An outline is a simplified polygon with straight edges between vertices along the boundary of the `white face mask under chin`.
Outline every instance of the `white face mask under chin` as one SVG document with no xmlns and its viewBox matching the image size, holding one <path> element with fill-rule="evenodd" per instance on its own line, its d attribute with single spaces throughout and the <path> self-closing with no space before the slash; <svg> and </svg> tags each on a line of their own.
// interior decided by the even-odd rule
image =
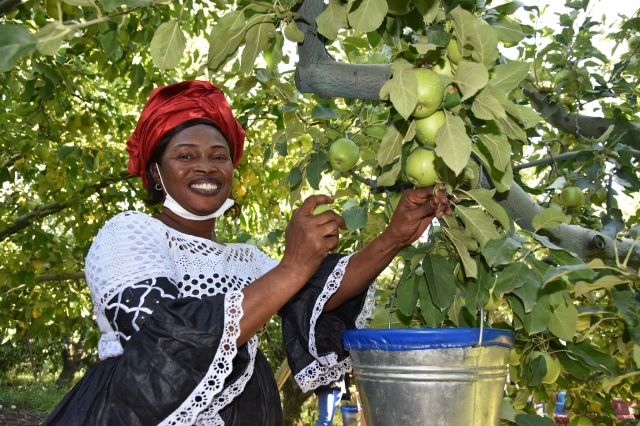
<svg viewBox="0 0 640 426">
<path fill-rule="evenodd" d="M 156 168 L 162 185 L 165 192 L 165 199 L 163 206 L 167 208 L 179 216 L 185 219 L 199 221 L 216 218 L 222 215 L 230 208 L 234 205 L 234 200 L 228 198 L 218 210 L 211 214 L 203 216 L 193 214 L 185 209 L 172 198 L 166 189 L 159 168 L 156 163 Z"/>
</svg>

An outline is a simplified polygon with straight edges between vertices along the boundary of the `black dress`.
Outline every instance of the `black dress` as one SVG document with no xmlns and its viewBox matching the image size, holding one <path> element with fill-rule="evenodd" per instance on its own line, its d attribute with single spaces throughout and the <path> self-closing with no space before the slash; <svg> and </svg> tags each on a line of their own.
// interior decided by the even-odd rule
<svg viewBox="0 0 640 426">
<path fill-rule="evenodd" d="M 239 298 L 230 292 L 196 297 L 184 297 L 184 282 L 167 277 L 156 277 L 126 287 L 105 303 L 105 315 L 123 347 L 121 355 L 108 357 L 89 369 L 85 375 L 53 411 L 44 424 L 72 426 L 79 425 L 238 425 L 277 426 L 283 423 L 278 389 L 270 366 L 265 356 L 255 348 L 255 339 L 236 349 L 228 338 L 229 298 Z M 305 391 L 334 381 L 351 369 L 348 353 L 342 348 L 341 335 L 346 330 L 361 326 L 372 305 L 372 288 L 330 312 L 319 312 L 339 285 L 347 258 L 341 255 L 331 255 L 322 262 L 312 279 L 281 309 L 284 338 L 292 374 Z M 226 350 L 234 355 L 230 366 L 218 361 L 220 352 Z M 213 369 L 224 374 L 211 374 Z"/>
</svg>

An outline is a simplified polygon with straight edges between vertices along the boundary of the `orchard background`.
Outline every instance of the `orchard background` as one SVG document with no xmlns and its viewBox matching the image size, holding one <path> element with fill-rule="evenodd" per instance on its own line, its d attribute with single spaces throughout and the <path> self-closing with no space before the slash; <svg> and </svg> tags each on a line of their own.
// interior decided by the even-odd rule
<svg viewBox="0 0 640 426">
<path fill-rule="evenodd" d="M 219 220 L 219 235 L 224 241 L 253 243 L 275 257 L 282 255 L 284 226 L 291 211 L 305 196 L 317 192 L 333 193 L 350 230 L 341 236 L 340 251 L 353 251 L 377 235 L 388 222 L 401 191 L 411 186 L 407 158 L 416 149 L 434 152 L 439 183 L 460 199 L 453 216 L 434 228 L 433 236 L 406 249 L 378 281 L 378 303 L 371 326 L 477 326 L 481 324 L 517 330 L 517 350 L 511 358 L 511 382 L 502 412 L 504 424 L 546 425 L 552 420 L 531 414 L 530 397 L 553 410 L 553 394 L 566 389 L 572 419 L 607 425 L 619 424 L 611 405 L 614 396 L 630 402 L 640 397 L 640 300 L 639 296 L 640 148 L 640 10 L 616 11 L 616 2 L 607 2 L 607 15 L 594 15 L 594 1 L 570 0 L 554 14 L 538 3 L 479 0 L 318 0 L 162 1 L 140 0 L 0 0 L 0 244 L 0 369 L 4 375 L 27 368 L 38 381 L 54 373 L 60 386 L 69 386 L 78 372 L 95 362 L 98 336 L 83 270 L 84 258 L 97 232 L 110 217 L 129 209 L 145 210 L 142 184 L 127 173 L 124 146 L 152 89 L 186 79 L 209 79 L 224 90 L 247 133 L 246 152 L 236 172 L 232 195 L 243 208 L 239 220 Z M 438 92 L 431 89 L 422 97 L 417 67 L 437 74 L 442 91 L 438 123 L 426 127 L 415 107 Z M 355 142 L 361 158 L 354 168 L 342 173 L 330 167 L 330 144 L 344 137 Z M 299 393 L 290 378 L 282 390 L 286 424 L 299 422 L 302 403 L 310 396 Z M 277 317 L 261 343 L 275 370 L 284 358 Z"/>
</svg>

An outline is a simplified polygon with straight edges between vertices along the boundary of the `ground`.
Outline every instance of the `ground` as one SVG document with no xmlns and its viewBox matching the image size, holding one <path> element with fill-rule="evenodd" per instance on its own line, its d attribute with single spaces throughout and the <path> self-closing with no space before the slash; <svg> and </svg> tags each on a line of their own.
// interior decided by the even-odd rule
<svg viewBox="0 0 640 426">
<path fill-rule="evenodd" d="M 5 426 L 38 426 L 43 423 L 47 416 L 46 414 L 35 414 L 24 410 L 21 406 L 17 406 L 15 410 L 11 410 L 10 407 L 4 407 L 0 411 L 0 425 Z"/>
</svg>

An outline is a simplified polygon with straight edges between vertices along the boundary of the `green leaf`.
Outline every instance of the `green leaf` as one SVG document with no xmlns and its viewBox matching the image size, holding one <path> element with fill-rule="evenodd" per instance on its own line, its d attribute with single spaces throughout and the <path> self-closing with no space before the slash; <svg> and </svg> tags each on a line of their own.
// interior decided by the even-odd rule
<svg viewBox="0 0 640 426">
<path fill-rule="evenodd" d="M 507 93 L 516 87 L 527 75 L 531 64 L 524 62 L 519 62 L 516 61 L 496 66 L 493 71 L 493 76 L 489 81 L 489 85 L 497 90 L 501 91 L 503 93 Z"/>
<path fill-rule="evenodd" d="M 354 231 L 362 228 L 366 225 L 368 217 L 368 210 L 366 206 L 362 207 L 356 206 L 351 208 L 344 211 L 343 212 L 342 216 L 346 223 L 349 230 Z"/>
<path fill-rule="evenodd" d="M 474 100 L 472 106 L 472 111 L 477 118 L 484 120 L 492 120 L 504 117 L 506 113 L 504 109 L 498 100 L 494 98 L 488 90 L 483 90 Z"/>
<path fill-rule="evenodd" d="M 311 154 L 311 159 L 306 169 L 307 177 L 310 186 L 315 190 L 319 190 L 319 184 L 321 179 L 321 175 L 323 171 L 328 169 L 328 158 L 324 152 L 320 152 Z"/>
<path fill-rule="evenodd" d="M 535 414 L 520 414 L 515 417 L 515 420 L 518 426 L 555 426 L 556 424 L 554 421 L 547 417 L 542 417 Z"/>
<path fill-rule="evenodd" d="M 500 239 L 493 239 L 488 241 L 482 249 L 481 252 L 487 263 L 490 266 L 508 265 L 513 262 L 513 258 L 518 249 L 523 246 L 519 242 L 509 237 L 505 237 Z"/>
<path fill-rule="evenodd" d="M 73 33 L 73 31 L 56 21 L 56 22 L 47 25 L 40 29 L 35 35 L 38 40 L 37 45 L 37 49 L 42 55 L 51 56 L 57 53 L 58 49 L 62 46 L 65 36 Z"/>
<path fill-rule="evenodd" d="M 477 62 L 484 64 L 487 69 L 492 69 L 499 54 L 497 46 L 498 44 L 498 40 L 495 32 L 492 27 L 486 25 L 476 24 L 469 32 L 467 42 L 473 47 L 472 58 Z"/>
<path fill-rule="evenodd" d="M 516 114 L 511 114 L 515 117 L 522 123 L 525 129 L 531 128 L 535 126 L 542 121 L 542 117 L 529 106 L 514 104 Z"/>
<path fill-rule="evenodd" d="M 404 126 L 406 122 L 395 122 L 387 128 L 387 132 L 383 137 L 377 156 L 378 163 L 383 167 L 388 164 L 391 164 L 395 158 L 402 154 L 402 144 L 404 137 L 404 135 L 398 126 Z"/>
<path fill-rule="evenodd" d="M 240 70 L 245 73 L 249 73 L 258 55 L 268 47 L 270 39 L 275 29 L 274 23 L 269 22 L 253 25 L 247 30 L 245 38 L 246 40 L 246 44 L 242 52 L 241 59 L 241 65 Z"/>
<path fill-rule="evenodd" d="M 348 21 L 351 27 L 356 31 L 366 32 L 375 31 L 382 23 L 387 14 L 388 8 L 386 0 L 356 0 L 351 4 L 351 8 L 348 17 Z"/>
<path fill-rule="evenodd" d="M 422 264 L 432 302 L 436 306 L 442 311 L 446 309 L 450 306 L 454 299 L 456 292 L 455 278 L 452 271 L 451 266 L 444 257 L 437 255 L 426 255 Z"/>
<path fill-rule="evenodd" d="M 424 276 L 419 277 L 419 288 L 420 306 L 421 314 L 428 327 L 438 327 L 447 314 L 447 311 L 442 311 L 432 302 L 433 298 L 431 294 Z"/>
<path fill-rule="evenodd" d="M 160 25 L 156 31 L 150 44 L 150 52 L 156 67 L 163 71 L 168 69 L 172 69 L 178 66 L 183 55 L 186 44 L 186 39 L 179 25 L 179 21 L 173 19 Z"/>
<path fill-rule="evenodd" d="M 502 297 L 505 293 L 512 293 L 514 290 L 527 284 L 527 283 L 532 284 L 537 281 L 535 275 L 524 262 L 517 262 L 508 266 L 503 270 L 498 273 L 498 278 L 494 289 L 494 293 L 498 298 Z"/>
<path fill-rule="evenodd" d="M 484 147 L 491 156 L 491 158 L 496 169 L 503 172 L 511 165 L 511 146 L 507 138 L 504 134 L 488 133 L 483 133 L 483 131 L 478 131 L 479 140 L 480 147 Z"/>
<path fill-rule="evenodd" d="M 525 36 L 520 25 L 514 22 L 504 19 L 500 19 L 490 22 L 491 27 L 493 28 L 498 39 L 504 42 L 517 43 L 521 41 Z"/>
<path fill-rule="evenodd" d="M 565 215 L 560 211 L 554 208 L 547 208 L 535 216 L 532 221 L 532 225 L 533 225 L 536 233 L 541 229 L 551 229 L 555 228 L 561 224 L 568 223 L 570 218 Z"/>
<path fill-rule="evenodd" d="M 290 172 L 288 176 L 288 180 L 291 187 L 298 185 L 299 184 L 302 178 L 302 172 L 299 167 L 294 167 Z"/>
<path fill-rule="evenodd" d="M 621 284 L 630 283 L 635 281 L 632 277 L 628 277 L 615 275 L 607 275 L 602 277 L 591 283 L 583 281 L 579 281 L 575 286 L 575 295 L 580 296 L 590 291 L 605 288 L 609 288 Z M 614 296 L 620 293 L 620 292 L 614 294 Z"/>
<path fill-rule="evenodd" d="M 546 360 L 543 356 L 539 356 L 528 363 L 526 367 L 526 382 L 527 386 L 531 387 L 535 387 L 541 384 L 543 379 L 547 372 Z"/>
<path fill-rule="evenodd" d="M 234 11 L 224 15 L 212 29 L 209 37 L 210 42 L 208 58 L 209 58 L 208 66 L 211 70 L 215 71 L 219 69 L 229 55 L 236 52 L 245 34 L 246 19 L 243 11 Z"/>
<path fill-rule="evenodd" d="M 500 118 L 496 121 L 501 129 L 507 137 L 511 139 L 518 140 L 526 144 L 528 140 L 525 132 L 522 127 L 517 124 L 512 118 L 507 115 L 506 117 Z"/>
<path fill-rule="evenodd" d="M 452 18 L 452 24 L 460 52 L 465 56 L 464 47 L 467 43 L 467 38 L 477 24 L 477 20 L 475 16 L 458 5 L 456 8 L 449 12 Z"/>
<path fill-rule="evenodd" d="M 436 18 L 440 10 L 440 0 L 412 0 L 412 2 L 416 7 L 418 11 L 422 16 L 425 23 L 429 24 L 433 22 Z"/>
<path fill-rule="evenodd" d="M 490 271 L 485 268 L 481 261 L 477 259 L 478 278 L 470 282 L 465 293 L 466 305 L 468 311 L 473 315 L 490 300 L 490 290 L 493 286 L 495 282 L 495 278 Z"/>
<path fill-rule="evenodd" d="M 124 53 L 123 47 L 121 43 L 118 38 L 118 32 L 116 28 L 112 26 L 112 28 L 104 32 L 101 39 L 105 51 L 108 55 L 110 59 L 113 63 L 121 59 Z"/>
<path fill-rule="evenodd" d="M 446 118 L 444 123 L 438 130 L 436 134 L 436 147 L 435 151 L 438 157 L 442 158 L 446 165 L 457 174 L 460 174 L 468 162 L 469 157 L 471 153 L 471 139 L 467 136 L 465 124 L 460 117 L 446 112 Z"/>
<path fill-rule="evenodd" d="M 589 377 L 592 371 L 581 361 L 569 356 L 566 352 L 560 351 L 555 353 L 556 357 L 560 362 L 563 369 L 569 374 L 580 380 L 586 381 Z"/>
<path fill-rule="evenodd" d="M 502 419 L 512 422 L 516 421 L 515 420 L 515 411 L 513 407 L 510 402 L 506 400 L 502 400 L 499 414 L 499 418 Z"/>
<path fill-rule="evenodd" d="M 501 238 L 493 223 L 494 219 L 479 208 L 467 207 L 459 205 L 455 207 L 456 212 L 465 224 L 467 230 L 469 229 L 482 248 L 490 239 L 497 239 Z"/>
<path fill-rule="evenodd" d="M 16 66 L 20 58 L 30 55 L 35 50 L 38 39 L 24 28 L 20 26 L 12 24 L 2 24 L 0 27 L 0 72 L 5 72 L 9 71 Z"/>
<path fill-rule="evenodd" d="M 403 315 L 408 316 L 413 315 L 418 299 L 418 284 L 421 277 L 414 274 L 405 281 L 400 284 L 397 291 L 396 303 Z"/>
<path fill-rule="evenodd" d="M 316 19 L 318 30 L 319 33 L 331 40 L 336 40 L 339 30 L 346 27 L 348 23 L 347 16 L 349 7 L 348 3 L 342 3 L 332 0 L 326 8 Z"/>
<path fill-rule="evenodd" d="M 463 265 L 466 277 L 471 278 L 477 277 L 477 264 L 470 255 L 466 247 L 465 240 L 469 238 L 464 235 L 460 229 L 450 228 L 442 228 L 442 230 L 449 239 L 454 245 L 461 260 Z"/>
<path fill-rule="evenodd" d="M 531 279 L 527 278 L 525 281 L 524 285 L 515 288 L 512 293 L 518 296 L 520 300 L 523 304 L 524 313 L 530 313 L 536 305 L 538 301 L 539 296 L 542 297 L 540 294 L 540 290 L 542 286 L 536 274 Z"/>
<path fill-rule="evenodd" d="M 495 194 L 495 190 L 490 190 L 479 188 L 464 192 L 466 194 L 473 198 L 480 206 L 492 215 L 502 226 L 506 230 L 510 230 L 511 226 L 508 214 L 506 212 L 503 207 L 493 200 Z"/>
<path fill-rule="evenodd" d="M 401 163 L 402 162 L 398 161 L 392 165 L 391 169 L 382 173 L 377 180 L 377 186 L 391 186 L 396 182 L 399 175 L 401 171 Z"/>
<path fill-rule="evenodd" d="M 458 86 L 462 94 L 461 102 L 463 102 L 477 93 L 478 91 L 486 86 L 489 80 L 489 75 L 486 67 L 482 64 L 461 60 L 458 64 L 457 69 L 452 81 Z"/>
<path fill-rule="evenodd" d="M 575 344 L 567 341 L 567 350 L 572 356 L 581 358 L 585 363 L 606 374 L 612 376 L 616 376 L 620 374 L 617 361 L 610 355 L 598 351 L 591 346 L 589 342 L 583 342 Z"/>
<path fill-rule="evenodd" d="M 558 267 L 551 267 L 547 272 L 545 276 L 543 281 L 545 285 L 550 282 L 555 280 L 565 275 L 578 271 L 583 270 L 598 269 L 607 268 L 604 264 L 601 259 L 595 259 L 587 263 L 580 263 L 573 265 L 565 265 Z"/>
<path fill-rule="evenodd" d="M 339 115 L 336 112 L 330 105 L 322 104 L 318 104 L 312 109 L 311 116 L 314 119 L 338 119 Z"/>
<path fill-rule="evenodd" d="M 394 73 L 392 81 L 395 82 L 389 87 L 390 98 L 391 102 L 401 115 L 407 120 L 409 119 L 417 104 L 418 98 L 418 82 L 413 69 L 402 69 Z"/>
<path fill-rule="evenodd" d="M 577 310 L 573 304 L 569 303 L 563 298 L 561 303 L 553 310 L 548 326 L 550 331 L 558 337 L 566 341 L 571 341 L 576 333 L 578 314 Z"/>
</svg>

